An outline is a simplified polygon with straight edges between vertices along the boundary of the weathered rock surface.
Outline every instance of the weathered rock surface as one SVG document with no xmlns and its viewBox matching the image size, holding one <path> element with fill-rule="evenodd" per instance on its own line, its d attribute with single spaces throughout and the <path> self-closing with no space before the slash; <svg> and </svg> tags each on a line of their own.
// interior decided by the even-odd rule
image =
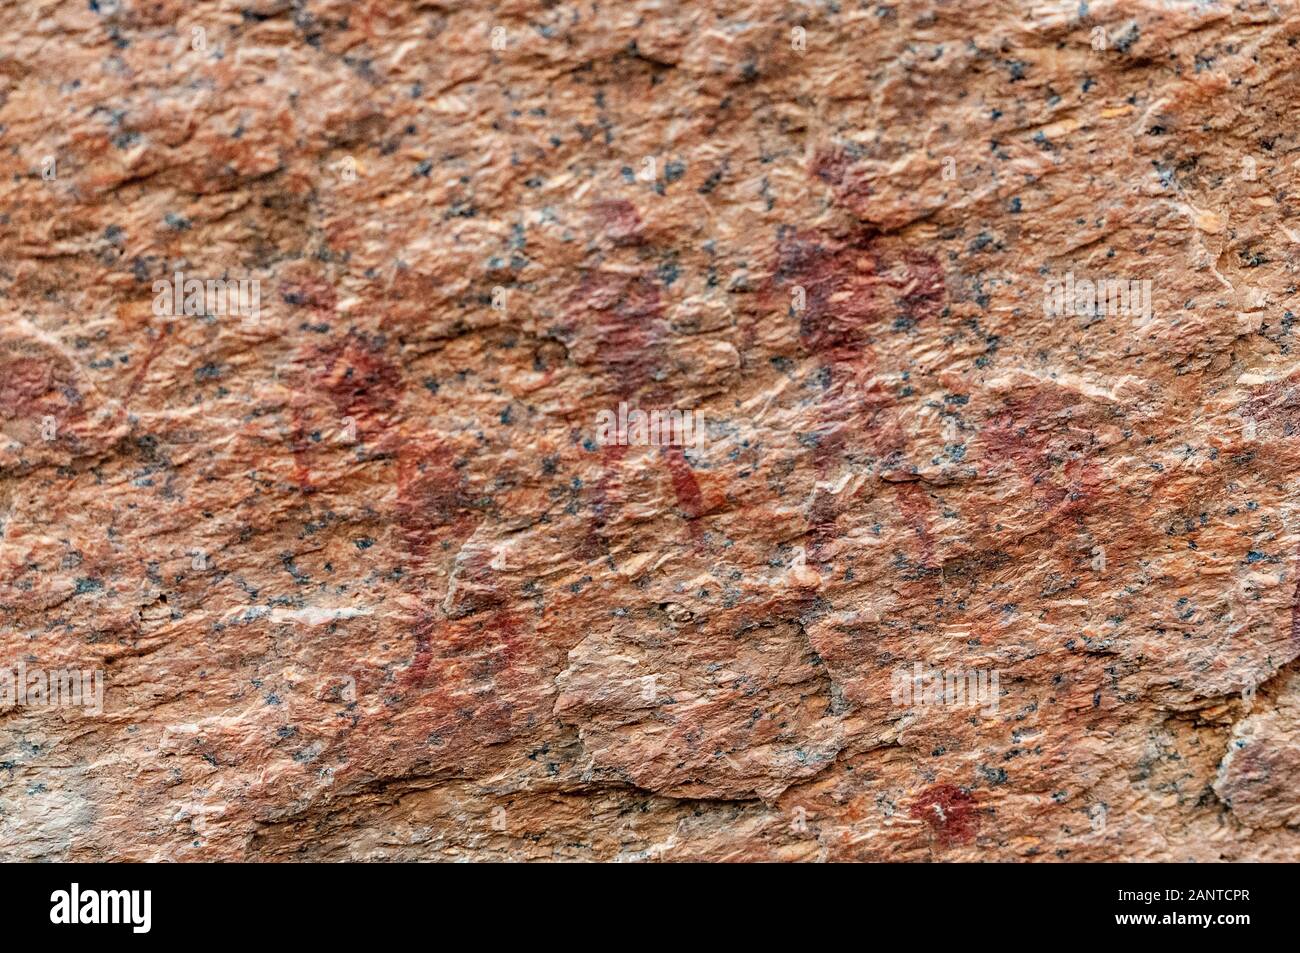
<svg viewBox="0 0 1300 953">
<path fill-rule="evenodd" d="M 1300 371 L 1295 344 L 1300 9 L 1273 2 L 1040 2 L 490 4 L 95 2 L 10 4 L 0 38 L 0 665 L 103 671 L 103 713 L 19 703 L 0 709 L 0 855 L 7 859 L 305 859 L 904 860 L 1300 859 L 1300 626 Z M 697 411 L 708 422 L 702 446 L 600 446 L 596 415 L 620 405 Z M 175 276 L 259 281 L 260 313 L 157 313 L 155 283 Z M 1152 307 L 1044 312 L 1045 281 L 1150 280 Z M 998 674 L 996 699 L 900 704 L 897 675 L 925 669 Z"/>
</svg>

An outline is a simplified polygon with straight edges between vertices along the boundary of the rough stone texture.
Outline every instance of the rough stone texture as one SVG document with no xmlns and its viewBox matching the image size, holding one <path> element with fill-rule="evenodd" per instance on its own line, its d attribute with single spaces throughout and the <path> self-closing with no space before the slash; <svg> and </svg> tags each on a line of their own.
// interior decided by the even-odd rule
<svg viewBox="0 0 1300 953">
<path fill-rule="evenodd" d="M 15 707 L 0 712 L 0 854 L 9 859 L 1298 859 L 1300 503 L 1300 373 L 1293 334 L 1300 14 L 1292 4 L 1257 2 L 580 3 L 18 1 L 0 24 L 0 662 L 106 671 L 105 713 Z M 619 403 L 698 409 L 710 423 L 703 449 L 595 446 L 595 415 Z M 261 321 L 228 315 L 156 316 L 152 282 L 177 272 L 261 280 Z M 891 672 L 911 664 L 1001 673 L 999 710 L 893 704 Z M 1067 273 L 1153 280 L 1154 314 L 1044 315 L 1042 285 Z"/>
</svg>

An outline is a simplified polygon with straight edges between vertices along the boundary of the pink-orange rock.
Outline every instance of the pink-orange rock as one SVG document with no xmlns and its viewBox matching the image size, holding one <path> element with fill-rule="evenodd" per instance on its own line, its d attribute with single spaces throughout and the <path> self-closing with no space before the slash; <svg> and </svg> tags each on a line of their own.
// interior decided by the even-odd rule
<svg viewBox="0 0 1300 953">
<path fill-rule="evenodd" d="M 56 860 L 342 859 L 781 860 L 1297 860 L 1300 370 L 1294 356 L 1300 13 L 1282 4 L 1221 2 L 750 4 L 199 4 L 100 0 L 10 9 L 0 35 L 0 670 L 102 673 L 103 712 L 30 694 L 0 706 L 0 858 Z M 702 417 L 699 441 L 601 443 L 596 421 L 621 406 Z M 198 314 L 158 303 L 177 274 L 204 282 Z"/>
</svg>

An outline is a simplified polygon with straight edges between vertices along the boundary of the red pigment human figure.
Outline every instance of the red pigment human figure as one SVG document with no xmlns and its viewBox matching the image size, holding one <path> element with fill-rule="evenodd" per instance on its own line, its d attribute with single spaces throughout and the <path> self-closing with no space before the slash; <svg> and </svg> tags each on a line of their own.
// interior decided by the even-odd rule
<svg viewBox="0 0 1300 953">
<path fill-rule="evenodd" d="M 373 451 L 395 450 L 399 439 L 396 426 L 403 389 L 400 370 L 387 359 L 380 344 L 355 332 L 341 341 L 309 350 L 300 360 L 308 379 L 303 386 L 296 386 L 290 402 L 293 424 L 292 449 L 295 462 L 295 480 L 303 492 L 314 493 L 311 471 L 312 460 L 319 452 L 333 452 L 338 442 L 363 444 Z M 333 414 L 320 420 L 318 399 L 322 397 L 333 407 Z"/>
<path fill-rule="evenodd" d="M 457 463 L 461 454 L 453 440 L 403 416 L 405 379 L 379 339 L 353 333 L 344 340 L 313 351 L 302 361 L 308 372 L 297 416 L 305 424 L 322 396 L 337 416 L 351 418 L 357 443 L 373 455 L 395 456 L 396 494 L 393 517 L 402 572 L 399 588 L 400 633 L 414 642 L 409 663 L 396 671 L 386 718 L 356 721 L 337 734 L 325 759 L 365 750 L 373 756 L 398 759 L 391 770 L 399 770 L 408 758 L 431 756 L 425 748 L 398 748 L 378 741 L 396 735 L 428 741 L 443 764 L 487 744 L 502 742 L 538 712 L 528 689 L 535 675 L 537 647 L 528 621 L 506 607 L 506 595 L 498 590 L 491 552 L 464 551 L 481 520 L 473 506 L 476 495 Z M 299 440 L 298 466 L 304 470 L 302 486 L 312 488 L 310 463 L 329 450 L 315 442 Z M 454 582 L 443 558 L 459 553 Z"/>
<path fill-rule="evenodd" d="M 653 379 L 664 354 L 663 343 L 669 332 L 658 282 L 648 269 L 635 274 L 605 269 L 586 270 L 569 303 L 585 326 L 582 332 L 596 342 L 596 361 L 617 384 L 611 403 L 645 401 L 649 407 L 665 410 L 672 406 L 672 395 Z M 588 559 L 608 553 L 610 541 L 604 530 L 610 519 L 610 498 L 618 486 L 622 465 L 629 447 L 613 444 L 601 448 L 602 475 L 592 491 L 593 524 L 581 552 Z M 697 550 L 702 546 L 702 531 L 696 521 L 706 508 L 699 484 L 682 446 L 666 445 L 660 447 L 680 513 L 686 518 Z M 597 223 L 615 245 L 640 243 L 642 232 L 639 216 L 629 201 L 597 203 Z"/>
<path fill-rule="evenodd" d="M 428 669 L 433 634 L 440 623 L 436 580 L 429 576 L 428 558 L 447 541 L 459 545 L 473 532 L 476 522 L 468 507 L 470 494 L 454 465 L 455 449 L 428 432 L 408 426 L 400 414 L 406 386 L 400 368 L 387 355 L 380 339 L 353 332 L 343 339 L 308 351 L 301 360 L 307 379 L 296 391 L 293 400 L 295 480 L 305 493 L 315 492 L 311 466 L 322 454 L 339 452 L 340 443 L 348 453 L 353 444 L 364 447 L 371 456 L 390 454 L 396 458 L 397 497 L 394 516 L 403 560 L 402 590 L 415 608 L 406 622 L 416 644 L 413 659 L 405 677 L 408 684 L 420 683 Z M 329 418 L 321 418 L 320 398 L 333 409 Z"/>
<path fill-rule="evenodd" d="M 778 243 L 775 267 L 762 299 L 766 307 L 784 307 L 798 320 L 800 342 L 820 363 L 822 390 L 812 458 L 818 484 L 834 483 L 840 476 L 846 457 L 860 447 L 881 458 L 902 447 L 902 438 L 888 424 L 886 410 L 891 398 L 871 380 L 876 371 L 875 338 L 890 331 L 899 317 L 915 322 L 936 317 L 942 309 L 945 292 L 942 272 L 934 255 L 917 250 L 887 251 L 871 231 L 859 228 L 846 236 L 793 231 L 783 234 Z M 811 556 L 823 564 L 828 560 L 832 543 L 838 538 L 839 502 L 834 493 L 818 488 L 811 509 Z M 910 521 L 916 527 L 925 565 L 934 562 L 927 526 L 928 499 L 913 486 L 900 492 Z"/>
<path fill-rule="evenodd" d="M 988 449 L 990 460 L 1010 462 L 1019 473 L 1030 495 L 1040 508 L 1051 513 L 1053 519 L 1081 516 L 1090 510 L 1100 488 L 1102 473 L 1094 458 L 1090 434 L 1081 430 L 1062 436 L 1038 425 L 1040 421 L 1060 417 L 1074 401 L 1073 396 L 1040 389 L 1030 397 L 1013 399 L 981 430 L 980 439 Z M 1066 458 L 1057 476 L 1053 461 L 1058 456 Z"/>
</svg>

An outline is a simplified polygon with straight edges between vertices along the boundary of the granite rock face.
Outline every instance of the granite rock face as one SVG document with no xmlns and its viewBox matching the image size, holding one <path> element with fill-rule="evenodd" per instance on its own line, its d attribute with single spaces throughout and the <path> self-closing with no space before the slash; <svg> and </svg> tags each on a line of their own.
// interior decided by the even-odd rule
<svg viewBox="0 0 1300 953">
<path fill-rule="evenodd" d="M 7 859 L 1021 860 L 1300 859 L 1300 488 L 1300 366 L 1295 351 L 1300 10 L 1271 2 L 652 3 L 20 2 L 8 7 L 0 38 L 0 666 L 0 855 Z M 685 413 L 650 433 L 635 411 Z"/>
</svg>

